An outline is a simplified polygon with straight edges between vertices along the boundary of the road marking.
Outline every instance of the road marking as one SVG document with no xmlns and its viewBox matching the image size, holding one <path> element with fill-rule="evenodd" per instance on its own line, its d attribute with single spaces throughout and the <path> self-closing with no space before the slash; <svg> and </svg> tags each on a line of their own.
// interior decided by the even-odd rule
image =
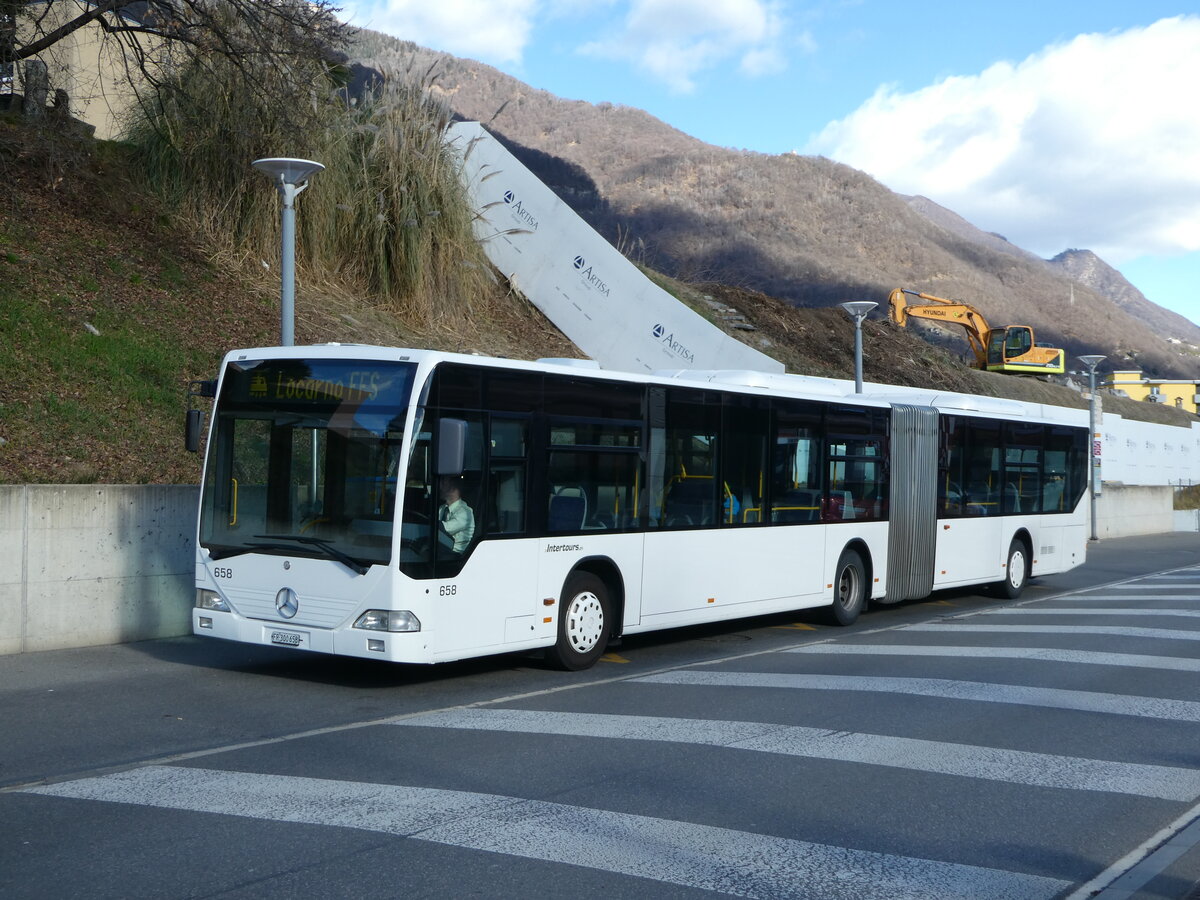
<svg viewBox="0 0 1200 900">
<path fill-rule="evenodd" d="M 398 720 L 396 725 L 709 745 L 732 749 L 873 765 L 1050 788 L 1118 793 L 1190 803 L 1200 796 L 1200 771 L 1184 768 L 1119 762 L 963 744 L 767 723 L 526 710 L 465 708 Z"/>
<path fill-rule="evenodd" d="M 1110 635 L 1159 639 L 1200 641 L 1200 631 L 1194 631 L 1133 627 L 1076 625 L 987 625 L 956 623 L 925 623 L 906 626 L 905 631 L 922 632 L 980 633 L 1078 634 Z"/>
<path fill-rule="evenodd" d="M 1195 602 L 1196 596 L 1177 592 L 1154 594 L 1091 594 L 1083 592 L 1071 595 L 1058 595 L 1044 600 L 1031 601 L 1040 603 L 1051 603 L 1067 599 L 1092 602 L 1109 602 L 1116 601 L 1127 604 L 1134 601 L 1175 602 Z M 980 614 L 984 614 L 1002 611 L 998 609 L 979 610 Z M 1019 609 L 1023 607 L 1019 605 L 1005 608 Z"/>
<path fill-rule="evenodd" d="M 1003 608 L 980 611 L 979 615 L 1062 615 L 1066 616 L 1083 615 L 1094 615 L 1107 616 L 1116 615 L 1129 617 L 1140 616 L 1200 617 L 1200 611 L 1193 608 L 1181 609 L 1160 608 L 1156 609 L 1136 608 L 1098 607 L 1093 608 L 1070 607 L 1050 608 Z"/>
<path fill-rule="evenodd" d="M 189 768 L 151 767 L 117 774 L 29 789 L 27 793 L 228 815 L 263 820 L 354 828 L 475 850 L 562 863 L 743 897 L 774 898 L 991 898 L 995 900 L 1051 898 L 1071 883 L 1046 877 L 826 845 L 711 826 L 498 795 L 392 785 Z"/>
<path fill-rule="evenodd" d="M 784 650 L 780 652 L 806 654 L 951 657 L 1022 659 L 1051 662 L 1156 669 L 1189 672 L 1200 672 L 1200 659 L 1043 648 L 950 646 L 820 644 Z"/>
<path fill-rule="evenodd" d="M 599 659 L 599 661 L 624 664 L 629 663 L 628 659 L 614 652 L 603 654 Z"/>
<path fill-rule="evenodd" d="M 1161 590 L 1163 585 L 1154 583 L 1148 579 L 1143 581 L 1118 584 L 1108 586 L 1106 590 L 1121 591 Z M 1171 589 L 1180 588 L 1200 588 L 1200 582 L 1176 582 L 1170 582 Z"/>
<path fill-rule="evenodd" d="M 1200 722 L 1200 702 L 1082 691 L 942 679 L 767 673 L 681 670 L 664 672 L 633 679 L 638 682 L 666 684 L 728 687 L 759 687 L 810 690 L 858 691 L 903 694 L 980 702 L 992 702 L 1188 722 Z"/>
</svg>

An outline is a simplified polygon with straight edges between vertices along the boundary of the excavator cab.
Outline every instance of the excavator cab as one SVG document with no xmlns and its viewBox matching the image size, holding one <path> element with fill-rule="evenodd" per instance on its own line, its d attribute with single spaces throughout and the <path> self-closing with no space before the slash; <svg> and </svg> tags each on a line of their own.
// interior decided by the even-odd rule
<svg viewBox="0 0 1200 900">
<path fill-rule="evenodd" d="M 988 331 L 986 369 L 990 371 L 1014 373 L 1059 374 L 1065 371 L 1064 350 L 1037 345 L 1032 329 L 1028 326 L 1015 325 L 1002 328 L 996 328 Z"/>
</svg>

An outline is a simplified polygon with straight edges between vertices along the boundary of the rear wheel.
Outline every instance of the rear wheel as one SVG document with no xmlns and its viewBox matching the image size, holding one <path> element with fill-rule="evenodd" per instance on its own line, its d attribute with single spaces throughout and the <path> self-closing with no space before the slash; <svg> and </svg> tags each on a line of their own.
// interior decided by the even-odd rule
<svg viewBox="0 0 1200 900">
<path fill-rule="evenodd" d="M 996 584 L 996 589 L 1000 596 L 1009 599 L 1016 599 L 1020 597 L 1028 581 L 1030 565 L 1028 550 L 1024 542 L 1019 538 L 1014 538 L 1009 548 L 1004 579 Z"/>
<path fill-rule="evenodd" d="M 836 624 L 845 626 L 853 624 L 865 607 L 866 599 L 866 576 L 864 563 L 859 553 L 853 550 L 845 550 L 840 557 L 837 567 L 833 586 L 834 592 L 830 615 Z"/>
<path fill-rule="evenodd" d="M 604 653 L 611 628 L 611 607 L 607 588 L 601 579 L 590 573 L 583 572 L 570 575 L 561 594 L 557 642 L 547 652 L 547 659 L 558 668 L 573 671 L 589 668 Z"/>
</svg>

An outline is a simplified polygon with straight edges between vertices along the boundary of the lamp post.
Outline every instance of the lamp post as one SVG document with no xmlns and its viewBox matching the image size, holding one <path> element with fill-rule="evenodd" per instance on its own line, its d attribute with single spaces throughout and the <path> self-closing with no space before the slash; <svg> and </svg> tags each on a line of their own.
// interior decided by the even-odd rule
<svg viewBox="0 0 1200 900">
<path fill-rule="evenodd" d="M 1097 497 L 1096 484 L 1099 475 L 1095 449 L 1098 436 L 1096 430 L 1096 389 L 1095 384 L 1096 368 L 1106 357 L 1102 355 L 1086 355 L 1077 357 L 1088 368 L 1089 378 L 1089 480 L 1091 529 L 1090 540 L 1098 541 L 1097 522 Z"/>
<path fill-rule="evenodd" d="M 879 304 L 869 301 L 848 301 L 838 305 L 854 320 L 855 328 L 854 361 L 855 365 L 855 392 L 861 395 L 863 386 L 862 365 L 862 338 L 861 325 L 866 316 Z"/>
<path fill-rule="evenodd" d="M 281 346 L 291 346 L 294 342 L 295 234 L 295 197 L 308 187 L 308 178 L 326 168 L 323 164 L 309 160 L 290 158 L 264 158 L 253 161 L 252 166 L 272 180 L 283 199 L 281 249 Z"/>
</svg>

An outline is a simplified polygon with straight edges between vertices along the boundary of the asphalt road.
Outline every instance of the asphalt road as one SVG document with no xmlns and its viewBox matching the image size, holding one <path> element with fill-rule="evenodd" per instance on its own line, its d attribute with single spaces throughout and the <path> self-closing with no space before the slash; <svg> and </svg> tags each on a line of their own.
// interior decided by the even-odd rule
<svg viewBox="0 0 1200 900">
<path fill-rule="evenodd" d="M 505 656 L 435 667 L 393 666 L 187 638 L 0 659 L 0 897 L 505 897 L 531 895 L 826 897 L 1189 897 L 1200 877 L 1200 535 L 1180 534 L 1101 541 L 1080 570 L 1035 581 L 1016 605 L 963 591 L 866 613 L 852 629 L 828 627 L 816 615 L 776 616 L 630 638 L 587 673 L 552 672 L 533 657 Z"/>
</svg>

